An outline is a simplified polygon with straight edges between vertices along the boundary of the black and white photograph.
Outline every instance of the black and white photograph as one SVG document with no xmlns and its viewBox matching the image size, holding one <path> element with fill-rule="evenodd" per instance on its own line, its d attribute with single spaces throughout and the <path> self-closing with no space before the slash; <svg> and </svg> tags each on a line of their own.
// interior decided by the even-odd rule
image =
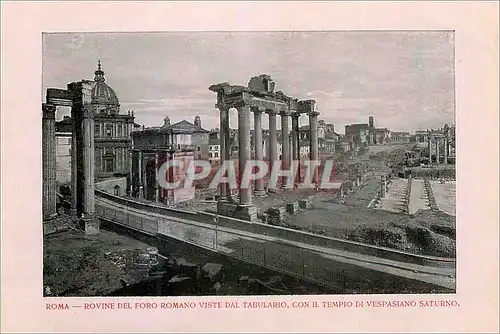
<svg viewBox="0 0 500 334">
<path fill-rule="evenodd" d="M 456 191 L 455 32 L 446 30 L 370 30 L 364 31 L 204 32 L 99 32 L 43 33 L 42 51 L 43 291 L 44 297 L 310 295 L 395 294 L 447 294 L 456 292 Z"/>
</svg>

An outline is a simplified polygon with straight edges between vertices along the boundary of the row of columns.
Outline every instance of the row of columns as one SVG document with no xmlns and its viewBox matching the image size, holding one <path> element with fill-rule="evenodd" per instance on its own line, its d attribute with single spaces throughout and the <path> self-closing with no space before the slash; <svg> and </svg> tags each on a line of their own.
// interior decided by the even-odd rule
<svg viewBox="0 0 500 334">
<path fill-rule="evenodd" d="M 145 196 L 145 190 L 147 186 L 147 173 L 144 162 L 145 156 L 144 152 L 141 150 L 137 150 L 137 182 L 138 192 L 137 197 L 143 199 Z M 130 186 L 129 193 L 132 195 L 134 191 L 134 186 L 133 167 L 132 169 L 134 156 L 131 150 L 130 157 L 130 168 L 129 172 L 130 178 Z M 158 179 L 158 175 L 160 164 L 160 151 L 154 151 L 154 177 L 156 181 Z M 161 190 L 158 182 L 154 182 L 154 198 L 155 202 L 160 202 L 161 198 Z"/>
<path fill-rule="evenodd" d="M 262 130 L 262 113 L 265 112 L 269 117 L 269 156 L 270 168 L 272 169 L 277 162 L 277 112 L 273 110 L 266 110 L 255 107 L 251 107 L 245 105 L 237 107 L 238 115 L 238 126 L 239 154 L 238 158 L 240 174 L 241 176 L 247 161 L 251 159 L 250 136 L 250 112 L 254 113 L 254 144 L 255 160 L 263 161 Z M 285 168 L 289 168 L 292 160 L 299 160 L 300 146 L 298 140 L 299 127 L 298 123 L 299 113 L 281 112 L 282 142 L 283 146 L 282 165 Z M 229 108 L 220 108 L 221 165 L 226 161 L 230 160 L 229 143 Z M 318 160 L 318 141 L 317 122 L 318 112 L 309 112 L 310 132 L 310 160 Z M 252 195 L 251 186 L 244 189 L 240 187 L 239 192 L 240 199 L 239 206 L 250 206 L 252 203 Z M 230 184 L 225 183 L 220 185 L 220 195 L 222 200 L 230 200 Z M 255 195 L 260 196 L 265 194 L 264 181 L 262 178 L 255 181 Z M 289 123 L 289 117 L 292 116 L 292 128 L 290 134 Z M 292 136 L 292 156 L 290 156 L 290 136 Z"/>
<path fill-rule="evenodd" d="M 98 233 L 98 225 L 95 221 L 94 182 L 94 169 L 95 165 L 94 158 L 94 115 L 91 103 L 91 95 L 92 83 L 89 81 L 73 82 L 68 85 L 68 91 L 62 91 L 69 96 L 56 102 L 58 105 L 71 106 L 72 131 L 71 148 L 71 175 L 72 197 L 72 215 L 84 220 L 86 233 Z M 42 104 L 42 174 L 43 180 L 42 207 L 43 219 L 47 220 L 56 216 L 56 196 L 57 192 L 56 173 L 55 113 L 57 104 L 52 104 L 48 95 L 48 103 Z"/>
<path fill-rule="evenodd" d="M 443 158 L 443 162 L 444 164 L 448 164 L 449 145 L 449 141 L 448 137 L 444 137 L 430 136 L 428 139 L 429 163 L 430 161 L 432 164 L 432 142 L 434 142 L 436 155 L 435 162 L 439 164 L 440 162 L 440 145 L 442 139 L 444 143 Z"/>
</svg>

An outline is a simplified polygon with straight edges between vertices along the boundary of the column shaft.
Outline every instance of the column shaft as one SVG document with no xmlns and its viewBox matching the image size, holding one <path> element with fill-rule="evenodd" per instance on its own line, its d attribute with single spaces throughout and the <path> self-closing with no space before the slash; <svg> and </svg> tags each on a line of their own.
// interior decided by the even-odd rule
<svg viewBox="0 0 500 334">
<path fill-rule="evenodd" d="M 91 216 L 95 213 L 94 192 L 95 183 L 94 180 L 94 170 L 95 166 L 94 157 L 95 153 L 94 146 L 94 122 L 93 113 L 90 106 L 86 106 L 85 109 L 82 122 L 83 142 L 83 166 L 84 188 L 84 198 L 82 207 L 84 215 Z"/>
<path fill-rule="evenodd" d="M 247 160 L 248 162 L 251 158 L 250 143 L 250 110 L 248 106 L 242 106 L 238 108 L 238 120 L 239 158 L 239 170 L 240 182 L 244 171 Z M 252 200 L 251 185 L 249 184 L 242 188 L 240 183 L 239 196 L 240 194 L 240 206 L 249 206 L 252 204 Z"/>
<path fill-rule="evenodd" d="M 428 142 L 429 160 L 429 163 L 432 163 L 432 137 L 428 136 L 427 138 Z"/>
<path fill-rule="evenodd" d="M 292 117 L 292 128 L 291 132 L 292 140 L 292 160 L 300 160 L 299 153 L 299 145 L 298 140 L 299 126 L 298 119 L 299 115 L 293 112 Z"/>
<path fill-rule="evenodd" d="M 272 170 L 277 162 L 277 140 L 276 119 L 276 115 L 274 111 L 268 111 L 269 119 L 269 147 L 268 151 L 269 165 L 270 170 Z"/>
<path fill-rule="evenodd" d="M 229 150 L 228 144 L 226 141 L 226 123 L 228 116 L 228 110 L 221 107 L 220 112 L 220 168 L 226 160 L 226 150 Z M 227 200 L 228 193 L 226 188 L 227 188 L 225 183 L 219 183 L 220 192 L 220 196 L 221 200 Z"/>
<path fill-rule="evenodd" d="M 439 147 L 439 138 L 436 138 L 435 142 L 436 142 L 435 146 L 436 150 L 436 163 L 439 164 L 440 162 L 440 158 L 439 154 L 440 156 Z"/>
<path fill-rule="evenodd" d="M 449 147 L 448 143 L 448 139 L 449 138 L 445 137 L 444 142 L 444 159 L 443 163 L 446 164 L 448 164 L 448 147 Z"/>
<path fill-rule="evenodd" d="M 79 166 L 81 163 L 81 159 L 80 152 L 82 144 L 80 140 L 81 130 L 81 118 L 80 113 L 76 112 L 75 107 L 72 107 L 71 114 L 72 133 L 71 146 L 71 192 L 72 198 L 71 211 L 71 215 L 79 217 L 81 213 L 80 200 L 79 200 L 81 191 L 80 187 L 79 176 Z"/>
<path fill-rule="evenodd" d="M 56 160 L 55 115 L 56 107 L 54 106 L 44 104 L 42 107 L 43 112 L 42 125 L 42 161 L 43 165 L 42 169 L 43 179 L 43 196 L 42 200 L 43 206 L 43 218 L 44 220 L 52 218 L 56 215 Z"/>
<path fill-rule="evenodd" d="M 263 161 L 263 155 L 262 132 L 262 113 L 259 109 L 253 108 L 254 116 L 254 145 L 255 157 L 254 157 L 256 161 Z M 255 195 L 261 195 L 265 194 L 264 185 L 264 178 L 259 179 L 255 180 Z"/>
<path fill-rule="evenodd" d="M 314 161 L 319 159 L 318 158 L 318 135 L 317 118 L 319 114 L 318 112 L 311 112 L 310 114 L 309 112 L 310 132 L 310 160 Z M 318 175 L 317 174 L 317 167 L 315 167 L 313 172 L 313 176 L 312 180 L 316 184 Z"/>
<path fill-rule="evenodd" d="M 288 112 L 286 113 L 282 113 L 281 116 L 282 138 L 282 163 L 283 169 L 289 169 L 290 165 L 291 158 L 290 155 L 290 145 L 289 122 L 289 118 L 290 114 Z"/>
<path fill-rule="evenodd" d="M 144 197 L 143 180 L 143 155 L 142 151 L 139 151 L 138 154 L 138 181 L 139 191 L 138 196 L 139 198 L 143 198 Z"/>
<path fill-rule="evenodd" d="M 158 202 L 159 202 L 160 196 L 160 189 L 158 181 L 158 177 L 159 159 L 159 153 L 157 150 L 155 153 L 155 201 Z"/>
<path fill-rule="evenodd" d="M 133 152 L 131 149 L 129 152 L 129 191 L 129 195 L 132 196 L 134 187 L 133 181 L 134 183 L 133 170 Z M 102 157 L 101 160 L 102 162 Z"/>
</svg>

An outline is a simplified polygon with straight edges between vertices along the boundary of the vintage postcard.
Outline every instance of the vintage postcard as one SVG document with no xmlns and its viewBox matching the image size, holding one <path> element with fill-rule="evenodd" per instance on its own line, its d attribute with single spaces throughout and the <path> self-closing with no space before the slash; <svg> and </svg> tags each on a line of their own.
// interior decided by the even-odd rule
<svg viewBox="0 0 500 334">
<path fill-rule="evenodd" d="M 2 329 L 6 331 L 125 331 L 129 332 L 380 331 L 498 331 L 498 10 L 498 3 L 206 3 L 40 3 L 2 4 L 2 186 Z M 27 309 L 35 316 L 29 322 L 20 315 Z M 33 42 L 32 51 L 18 48 Z"/>
</svg>

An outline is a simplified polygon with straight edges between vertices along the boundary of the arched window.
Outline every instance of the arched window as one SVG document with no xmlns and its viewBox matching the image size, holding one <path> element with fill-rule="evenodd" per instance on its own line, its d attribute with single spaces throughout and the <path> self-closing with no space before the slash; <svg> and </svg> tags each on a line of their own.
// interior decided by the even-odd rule
<svg viewBox="0 0 500 334">
<path fill-rule="evenodd" d="M 112 137 L 112 126 L 111 124 L 107 124 L 106 127 L 106 137 Z"/>
</svg>

